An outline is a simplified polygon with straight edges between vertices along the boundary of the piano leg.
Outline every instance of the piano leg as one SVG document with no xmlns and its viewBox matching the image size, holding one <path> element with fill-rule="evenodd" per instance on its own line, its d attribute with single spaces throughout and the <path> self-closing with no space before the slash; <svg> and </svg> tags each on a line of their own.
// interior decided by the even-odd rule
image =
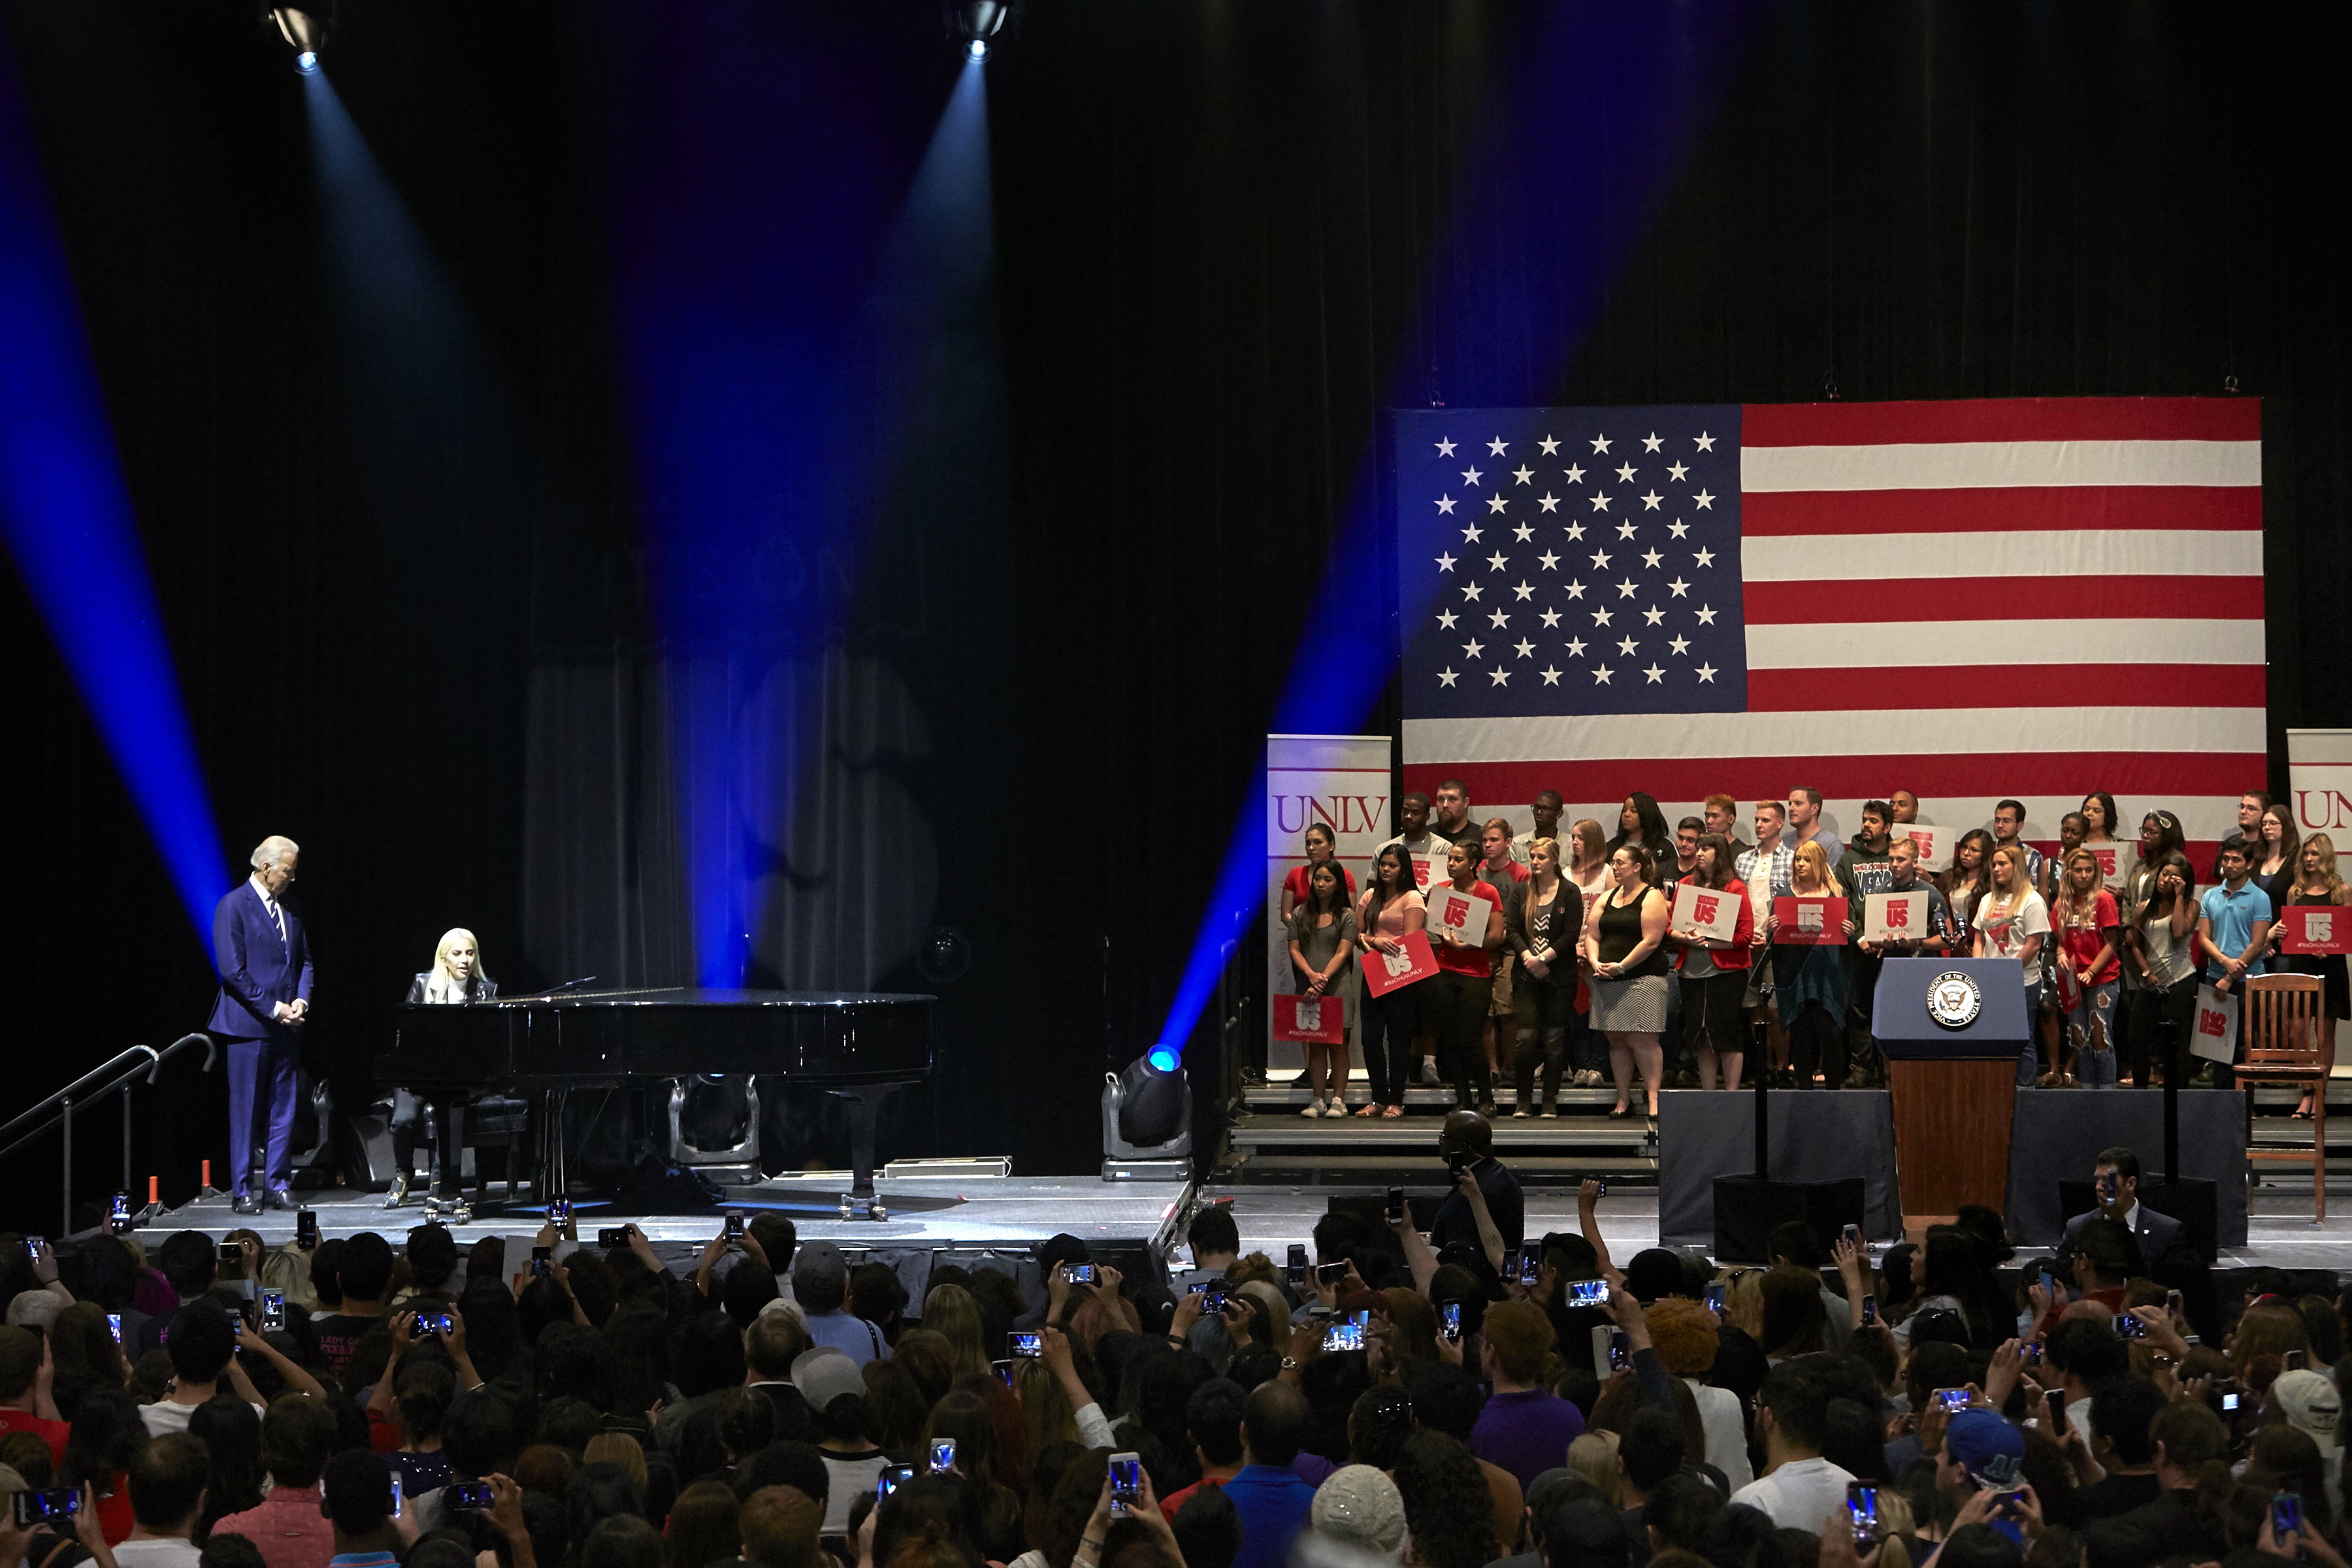
<svg viewBox="0 0 2352 1568">
<path fill-rule="evenodd" d="M 881 1102 L 904 1085 L 890 1083 L 827 1089 L 828 1093 L 850 1101 L 847 1110 L 852 1134 L 853 1197 L 870 1200 L 874 1195 L 875 1121 Z"/>
</svg>

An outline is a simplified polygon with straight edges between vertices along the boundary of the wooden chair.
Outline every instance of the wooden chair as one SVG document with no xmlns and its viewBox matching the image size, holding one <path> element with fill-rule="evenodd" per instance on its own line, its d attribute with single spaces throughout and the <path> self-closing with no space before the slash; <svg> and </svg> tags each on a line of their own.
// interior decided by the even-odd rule
<svg viewBox="0 0 2352 1568">
<path fill-rule="evenodd" d="M 2306 1156 L 2301 1148 L 2253 1148 L 2252 1141 L 2252 1088 L 2263 1084 L 2298 1087 L 2311 1096 L 2313 1103 L 2311 1161 L 2313 1169 L 2315 1223 L 2326 1218 L 2326 1096 L 2329 1070 L 2321 1044 L 2320 1017 L 2323 1005 L 2323 979 L 2305 974 L 2273 974 L 2249 979 L 2244 989 L 2246 1057 L 2244 1064 L 2235 1068 L 2237 1081 L 2247 1089 L 2248 1160 L 2301 1160 Z"/>
</svg>

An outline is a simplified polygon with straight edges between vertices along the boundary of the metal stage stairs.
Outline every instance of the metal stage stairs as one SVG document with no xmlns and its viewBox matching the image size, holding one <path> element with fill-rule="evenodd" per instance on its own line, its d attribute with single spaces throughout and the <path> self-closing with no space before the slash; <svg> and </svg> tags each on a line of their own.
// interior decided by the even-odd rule
<svg viewBox="0 0 2352 1568">
<path fill-rule="evenodd" d="M 1350 1114 L 1343 1118 L 1307 1118 L 1299 1114 L 1309 1101 L 1305 1088 L 1286 1079 L 1244 1089 L 1246 1110 L 1233 1121 L 1217 1179 L 1225 1183 L 1363 1187 L 1399 1184 L 1424 1185 L 1444 1174 L 1436 1146 L 1439 1129 L 1454 1100 L 1452 1089 L 1420 1086 L 1408 1091 L 1404 1116 L 1392 1120 L 1355 1117 L 1370 1092 L 1360 1072 L 1349 1088 Z M 1497 1152 L 1526 1187 L 1572 1187 L 1588 1176 L 1601 1176 L 1625 1186 L 1651 1186 L 1655 1182 L 1657 1144 L 1636 1094 L 1632 1113 L 1619 1120 L 1606 1115 L 1616 1099 L 1612 1089 L 1561 1089 L 1555 1120 L 1513 1117 L 1514 1092 L 1507 1083 L 1496 1089 L 1497 1113 L 1493 1121 Z"/>
</svg>

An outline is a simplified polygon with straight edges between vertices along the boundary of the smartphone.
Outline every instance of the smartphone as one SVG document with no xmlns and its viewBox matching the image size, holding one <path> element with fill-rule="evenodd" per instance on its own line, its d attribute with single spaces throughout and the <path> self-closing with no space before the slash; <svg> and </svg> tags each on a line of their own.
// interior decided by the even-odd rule
<svg viewBox="0 0 2352 1568">
<path fill-rule="evenodd" d="M 2289 1532 L 2300 1534 L 2305 1529 L 2302 1501 L 2299 1492 L 2284 1491 L 2275 1494 L 2271 1502 L 2271 1521 L 2274 1542 L 2281 1542 Z"/>
<path fill-rule="evenodd" d="M 307 1251 L 315 1250 L 319 1244 L 319 1231 L 315 1211 L 305 1209 L 297 1212 L 297 1245 L 299 1249 Z"/>
<path fill-rule="evenodd" d="M 1863 1298 L 1862 1311 L 1862 1325 L 1865 1327 L 1877 1326 L 1879 1322 L 1874 1294 L 1867 1294 Z"/>
<path fill-rule="evenodd" d="M 110 1231 L 116 1234 L 124 1233 L 133 1227 L 128 1194 L 117 1193 L 110 1201 L 107 1224 Z"/>
<path fill-rule="evenodd" d="M 393 1468 L 390 1472 L 392 1511 L 395 1517 L 402 1510 L 404 1491 L 403 1473 L 398 1468 Z"/>
<path fill-rule="evenodd" d="M 1336 1285 L 1346 1279 L 1350 1264 L 1344 1259 L 1339 1262 L 1319 1265 L 1315 1268 L 1315 1279 L 1318 1285 Z"/>
<path fill-rule="evenodd" d="M 1604 1305 L 1608 1300 L 1610 1288 L 1606 1280 L 1574 1280 L 1567 1283 L 1567 1304 L 1571 1306 L 1598 1307 Z"/>
<path fill-rule="evenodd" d="M 1385 1213 L 1388 1222 L 1393 1225 L 1402 1221 L 1407 1213 L 1404 1191 L 1402 1187 L 1391 1187 L 1387 1190 Z"/>
<path fill-rule="evenodd" d="M 1361 1326 L 1350 1320 L 1332 1322 L 1327 1330 L 1322 1346 L 1325 1352 L 1361 1350 L 1363 1346 L 1363 1331 Z"/>
<path fill-rule="evenodd" d="M 28 1236 L 24 1240 L 28 1259 L 37 1262 L 40 1258 L 46 1238 L 38 1236 Z"/>
<path fill-rule="evenodd" d="M 2054 1299 L 2056 1292 L 2055 1275 L 2050 1270 L 2046 1268 L 2040 1271 L 2040 1281 L 2042 1289 L 2046 1298 Z"/>
<path fill-rule="evenodd" d="M 935 1438 L 930 1441 L 929 1448 L 929 1468 L 931 1474 L 941 1474 L 950 1471 L 954 1466 L 957 1444 L 955 1438 Z"/>
<path fill-rule="evenodd" d="M 1539 1283 L 1542 1265 L 1542 1256 L 1538 1250 L 1528 1250 L 1521 1255 L 1519 1268 L 1519 1282 L 1526 1286 L 1532 1286 Z M 1604 1284 L 1603 1292 L 1605 1298 L 1606 1289 Z"/>
<path fill-rule="evenodd" d="M 438 1313 L 419 1312 L 414 1315 L 415 1332 L 418 1334 L 431 1333 L 446 1334 L 452 1331 L 454 1324 L 450 1315 L 446 1311 Z"/>
<path fill-rule="evenodd" d="M 2047 1394 L 2053 1426 L 2052 1435 L 2063 1441 L 2065 1418 L 2064 1411 L 2065 1395 L 2063 1390 L 2052 1389 Z"/>
<path fill-rule="evenodd" d="M 2167 1306 L 2168 1313 L 2179 1314 L 2184 1311 L 2182 1292 L 2177 1288 L 2167 1291 Z"/>
<path fill-rule="evenodd" d="M 2224 1416 L 2234 1417 L 2241 1410 L 2242 1404 L 2242 1390 L 2234 1380 L 2227 1380 L 2218 1385 L 2220 1411 Z"/>
<path fill-rule="evenodd" d="M 1090 1285 L 1097 1283 L 1098 1278 L 1097 1265 L 1087 1263 L 1065 1265 L 1063 1271 L 1066 1278 L 1070 1283 Z"/>
<path fill-rule="evenodd" d="M 1114 1453 L 1108 1461 L 1111 1489 L 1110 1510 L 1113 1518 L 1123 1518 L 1140 1504 L 1142 1491 L 1142 1469 L 1139 1454 L 1133 1452 Z"/>
<path fill-rule="evenodd" d="M 1293 1243 L 1288 1246 L 1286 1266 L 1288 1274 L 1293 1286 L 1303 1285 L 1306 1281 L 1309 1266 L 1307 1247 L 1304 1244 Z"/>
<path fill-rule="evenodd" d="M 878 1472 L 876 1491 L 877 1500 L 887 1498 L 898 1487 L 913 1479 L 916 1473 L 912 1466 L 890 1466 Z"/>
<path fill-rule="evenodd" d="M 1042 1356 L 1043 1340 L 1041 1331 L 1013 1331 L 1009 1336 L 1009 1357 L 1016 1359 L 1035 1359 Z"/>
<path fill-rule="evenodd" d="M 2136 1340 L 2145 1338 L 2147 1331 L 2147 1324 L 2127 1311 L 2116 1313 L 2112 1320 L 2113 1331 L 2118 1338 Z"/>
<path fill-rule="evenodd" d="M 725 1216 L 724 1237 L 730 1242 L 740 1242 L 745 1235 L 745 1226 L 742 1215 L 739 1212 L 730 1212 Z"/>
<path fill-rule="evenodd" d="M 1016 1366 L 1014 1360 L 1005 1359 L 992 1362 L 992 1368 L 1002 1384 L 1009 1389 L 1013 1386 Z"/>
<path fill-rule="evenodd" d="M 1473 1157 L 1465 1151 L 1454 1150 L 1448 1152 L 1446 1158 L 1450 1175 L 1458 1180 L 1459 1175 L 1473 1163 Z"/>
<path fill-rule="evenodd" d="M 1846 1503 L 1853 1542 L 1858 1549 L 1866 1548 L 1879 1538 L 1877 1487 L 1870 1483 L 1857 1480 L 1847 1483 Z"/>
<path fill-rule="evenodd" d="M 2042 1364 L 2042 1342 L 2038 1340 L 2028 1340 L 2021 1348 L 2021 1365 L 2027 1367 L 2038 1367 Z"/>
<path fill-rule="evenodd" d="M 217 1254 L 218 1261 L 225 1263 L 242 1264 L 244 1258 L 244 1250 L 241 1244 L 233 1240 L 219 1243 Z"/>
<path fill-rule="evenodd" d="M 1231 1299 L 1226 1285 L 1221 1281 L 1203 1289 L 1201 1292 L 1202 1300 L 1202 1310 L 1204 1315 L 1221 1315 L 1225 1306 Z"/>
<path fill-rule="evenodd" d="M 552 1247 L 534 1246 L 531 1250 L 530 1268 L 530 1271 L 533 1277 L 546 1277 L 551 1275 Z"/>
<path fill-rule="evenodd" d="M 45 1522 L 63 1527 L 59 1533 L 70 1533 L 72 1518 L 79 1511 L 80 1493 L 78 1489 L 29 1489 L 15 1493 L 15 1525 L 20 1530 L 29 1529 Z"/>
<path fill-rule="evenodd" d="M 567 1198 L 551 1198 L 547 1209 L 547 1223 L 560 1227 L 570 1223 L 572 1216 L 572 1205 Z"/>
<path fill-rule="evenodd" d="M 1706 1295 L 1706 1304 L 1710 1310 L 1720 1316 L 1726 1309 L 1727 1289 L 1721 1282 L 1708 1286 Z"/>
<path fill-rule="evenodd" d="M 282 1331 L 285 1327 L 284 1291 L 275 1289 L 264 1289 L 259 1294 L 260 1331 L 266 1332 Z"/>
<path fill-rule="evenodd" d="M 1596 1179 L 1596 1198 L 1605 1198 L 1608 1194 L 1608 1179 L 1604 1176 Z"/>
<path fill-rule="evenodd" d="M 611 1250 L 627 1249 L 631 1244 L 628 1228 L 623 1227 L 601 1227 L 598 1232 L 598 1244 L 601 1248 Z"/>
<path fill-rule="evenodd" d="M 494 1490 L 487 1481 L 455 1481 L 448 1483 L 444 1492 L 444 1508 L 466 1510 L 487 1510 L 493 1506 L 495 1500 Z"/>
<path fill-rule="evenodd" d="M 1442 1334 L 1448 1342 L 1458 1343 L 1462 1339 L 1461 1305 L 1460 1301 L 1450 1301 L 1444 1304 L 1441 1309 Z"/>
<path fill-rule="evenodd" d="M 1611 1331 L 1608 1352 L 1609 1367 L 1612 1373 L 1622 1370 L 1630 1364 L 1630 1340 L 1626 1331 L 1621 1329 L 1615 1329 Z"/>
<path fill-rule="evenodd" d="M 1969 1408 L 1969 1392 L 1966 1387 L 1954 1388 L 1942 1388 L 1935 1390 L 1932 1396 L 1937 1409 L 1947 1412 L 1957 1412 Z"/>
<path fill-rule="evenodd" d="M 2105 1199 L 2112 1203 L 2117 1196 L 2119 1192 L 2119 1182 L 2118 1173 L 2111 1170 L 2097 1176 L 2096 1180 L 2100 1193 Z"/>
<path fill-rule="evenodd" d="M 2284 1353 L 2284 1369 L 2288 1371 L 2307 1369 L 2307 1353 L 2302 1350 L 2291 1350 Z"/>
<path fill-rule="evenodd" d="M 121 1313 L 108 1313 L 107 1316 L 110 1332 L 116 1343 L 121 1343 L 122 1339 L 121 1318 Z"/>
<path fill-rule="evenodd" d="M 1847 1224 L 1842 1229 L 1843 1237 L 1849 1247 L 1858 1251 L 1862 1249 L 1863 1244 L 1861 1233 L 1858 1225 Z"/>
</svg>

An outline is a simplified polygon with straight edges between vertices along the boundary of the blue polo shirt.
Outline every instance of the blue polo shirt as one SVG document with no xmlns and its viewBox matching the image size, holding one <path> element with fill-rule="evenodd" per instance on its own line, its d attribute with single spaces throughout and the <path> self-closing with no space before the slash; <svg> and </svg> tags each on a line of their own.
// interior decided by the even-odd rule
<svg viewBox="0 0 2352 1568">
<path fill-rule="evenodd" d="M 2211 942 L 2227 953 L 2242 952 L 2251 941 L 2255 923 L 2273 921 L 2275 915 L 2270 897 L 2250 878 L 2243 889 L 2233 894 L 2225 883 L 2209 889 L 2200 899 L 2200 915 L 2209 925 Z M 2208 956 L 2202 967 L 2207 979 L 2219 978 L 2222 971 Z M 2265 971 L 2259 956 L 2245 972 L 2248 976 L 2259 976 Z"/>
<path fill-rule="evenodd" d="M 1288 1560 L 1293 1541 L 1307 1528 L 1316 1489 L 1288 1468 L 1254 1464 L 1245 1467 L 1223 1485 L 1224 1495 L 1233 1503 L 1242 1525 L 1243 1544 L 1231 1568 L 1281 1568 Z"/>
</svg>

